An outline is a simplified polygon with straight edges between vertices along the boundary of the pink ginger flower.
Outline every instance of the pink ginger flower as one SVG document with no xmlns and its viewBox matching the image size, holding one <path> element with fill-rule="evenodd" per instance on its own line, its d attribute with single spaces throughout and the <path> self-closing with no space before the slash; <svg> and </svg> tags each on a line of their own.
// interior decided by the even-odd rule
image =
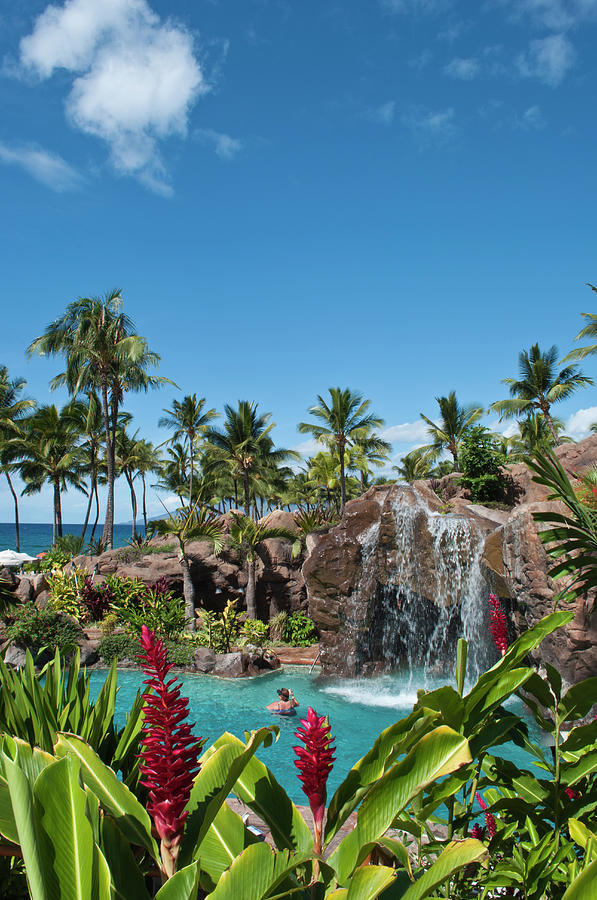
<svg viewBox="0 0 597 900">
<path fill-rule="evenodd" d="M 490 841 L 495 837 L 497 829 L 495 819 L 492 813 L 486 811 L 487 809 L 487 805 L 479 792 L 476 792 L 476 798 L 484 814 L 487 831 Z"/>
<path fill-rule="evenodd" d="M 313 709 L 309 706 L 306 719 L 301 719 L 301 725 L 294 734 L 305 746 L 293 748 L 297 758 L 294 762 L 299 770 L 299 778 L 302 782 L 302 789 L 308 798 L 313 818 L 315 837 L 315 852 L 320 854 L 323 819 L 325 811 L 327 780 L 335 759 L 333 741 L 330 725 L 325 716 L 319 717 Z"/>
<path fill-rule="evenodd" d="M 489 594 L 490 616 L 489 629 L 494 642 L 501 655 L 505 655 L 508 647 L 507 632 L 507 623 L 506 616 L 499 600 L 494 594 Z"/>
<path fill-rule="evenodd" d="M 188 715 L 188 699 L 180 696 L 180 686 L 176 678 L 165 679 L 173 664 L 168 662 L 166 650 L 162 640 L 156 638 L 155 633 L 143 625 L 140 640 L 142 652 L 139 656 L 144 673 L 149 677 L 144 683 L 154 692 L 144 694 L 144 720 L 142 728 L 141 767 L 141 782 L 149 791 L 147 807 L 161 841 L 161 853 L 164 877 L 169 878 L 174 874 L 181 838 L 188 813 L 184 809 L 188 801 L 195 776 L 199 768 L 198 758 L 205 740 L 195 738 L 186 719 Z"/>
</svg>

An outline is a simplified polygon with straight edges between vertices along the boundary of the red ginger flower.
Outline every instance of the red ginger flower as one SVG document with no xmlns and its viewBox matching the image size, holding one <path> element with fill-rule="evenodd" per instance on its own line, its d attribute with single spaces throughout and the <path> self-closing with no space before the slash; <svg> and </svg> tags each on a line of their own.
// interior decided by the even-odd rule
<svg viewBox="0 0 597 900">
<path fill-rule="evenodd" d="M 485 836 L 485 829 L 477 823 L 475 823 L 472 829 L 471 834 L 472 838 L 482 841 Z"/>
<path fill-rule="evenodd" d="M 495 837 L 497 829 L 495 819 L 492 813 L 486 811 L 487 809 L 487 805 L 479 792 L 476 792 L 476 799 L 484 813 L 487 830 L 490 841 Z"/>
<path fill-rule="evenodd" d="M 564 792 L 569 799 L 572 800 L 578 799 L 581 797 L 581 793 L 577 790 L 573 788 L 567 787 Z"/>
<path fill-rule="evenodd" d="M 499 600 L 493 594 L 489 594 L 490 618 L 489 629 L 494 642 L 502 657 L 506 652 L 508 647 L 507 632 L 507 622 L 505 614 Z"/>
<path fill-rule="evenodd" d="M 300 773 L 298 777 L 303 783 L 302 789 L 308 798 L 314 821 L 316 853 L 321 850 L 321 833 L 326 800 L 326 785 L 335 757 L 330 725 L 325 716 L 319 717 L 313 709 L 309 706 L 306 719 L 301 719 L 301 725 L 294 734 L 306 746 L 293 748 L 297 758 L 294 762 Z"/>
<path fill-rule="evenodd" d="M 164 680 L 174 664 L 168 662 L 166 649 L 161 639 L 156 639 L 155 633 L 143 625 L 140 640 L 143 652 L 139 655 L 144 673 L 149 677 L 144 683 L 154 692 L 144 694 L 144 720 L 142 728 L 141 782 L 149 791 L 148 809 L 162 843 L 162 860 L 165 874 L 169 877 L 174 873 L 179 846 L 188 813 L 184 811 L 198 768 L 198 758 L 205 739 L 195 739 L 186 720 L 188 713 L 188 699 L 180 696 L 180 686 L 175 678 Z"/>
</svg>

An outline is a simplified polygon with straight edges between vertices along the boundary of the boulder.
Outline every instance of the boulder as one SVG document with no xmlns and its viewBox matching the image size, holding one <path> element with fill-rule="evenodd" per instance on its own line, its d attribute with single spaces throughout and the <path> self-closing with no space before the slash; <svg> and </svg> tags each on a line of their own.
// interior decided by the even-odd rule
<svg viewBox="0 0 597 900">
<path fill-rule="evenodd" d="M 38 573 L 33 576 L 32 581 L 34 597 L 36 599 L 43 592 L 48 590 L 49 586 L 46 575 L 45 573 Z"/>
<path fill-rule="evenodd" d="M 32 581 L 30 578 L 24 576 L 20 576 L 15 591 L 16 596 L 20 599 L 21 602 L 28 602 L 32 600 L 34 596 L 34 591 Z"/>
<path fill-rule="evenodd" d="M 79 643 L 80 651 L 80 661 L 82 666 L 90 666 L 96 664 L 99 660 L 98 647 L 100 642 L 86 639 L 82 639 Z"/>
<path fill-rule="evenodd" d="M 246 674 L 247 658 L 243 659 L 244 654 L 240 651 L 223 654 L 217 654 L 216 662 L 212 672 L 213 675 L 232 678 L 241 677 Z"/>
<path fill-rule="evenodd" d="M 217 660 L 217 655 L 215 651 L 206 647 L 198 647 L 194 654 L 194 661 L 195 667 L 199 672 L 206 673 L 212 673 L 215 667 Z"/>
<path fill-rule="evenodd" d="M 36 597 L 34 602 L 36 606 L 39 610 L 44 610 L 47 606 L 50 600 L 50 594 L 49 590 L 42 590 Z"/>
<path fill-rule="evenodd" d="M 281 664 L 280 660 L 276 654 L 271 650 L 262 648 L 251 647 L 247 647 L 244 654 L 246 661 L 246 671 L 248 675 L 255 676 L 261 674 L 266 671 L 271 671 L 279 668 Z"/>
<path fill-rule="evenodd" d="M 17 669 L 19 669 L 24 666 L 26 659 L 26 653 L 25 649 L 15 643 L 11 643 L 6 650 L 4 656 L 4 660 L 5 664 Z"/>
</svg>

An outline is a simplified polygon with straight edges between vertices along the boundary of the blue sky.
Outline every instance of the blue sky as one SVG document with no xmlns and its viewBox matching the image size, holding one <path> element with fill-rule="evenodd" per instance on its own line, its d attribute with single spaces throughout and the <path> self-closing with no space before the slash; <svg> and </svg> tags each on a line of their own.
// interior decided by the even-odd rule
<svg viewBox="0 0 597 900">
<path fill-rule="evenodd" d="M 351 386 L 371 398 L 399 455 L 423 439 L 419 412 L 434 416 L 436 395 L 455 390 L 462 402 L 486 404 L 505 396 L 501 378 L 516 375 L 517 353 L 534 342 L 568 351 L 595 297 L 583 283 L 595 280 L 594 167 L 597 0 L 367 0 L 199 0 L 195 3 L 136 0 L 72 0 L 55 5 L 19 0 L 1 14 L 0 149 L 3 361 L 39 402 L 49 402 L 48 381 L 59 369 L 57 361 L 27 360 L 23 350 L 73 298 L 122 287 L 128 313 L 162 359 L 160 372 L 216 407 L 243 398 L 257 401 L 275 420 L 279 445 L 304 445 L 295 428 L 317 396 L 331 385 Z M 169 389 L 128 402 L 142 433 L 156 442 L 165 438 L 156 421 L 175 393 Z M 597 388 L 588 388 L 558 410 L 577 438 L 597 416 Z M 23 500 L 24 520 L 48 520 L 48 497 Z M 80 519 L 84 497 L 65 496 L 65 519 Z M 11 520 L 12 508 L 5 484 L 0 485 L 0 520 Z M 589 358 L 583 368 L 597 379 L 597 361 Z M 116 519 L 129 517 L 124 491 Z"/>
</svg>

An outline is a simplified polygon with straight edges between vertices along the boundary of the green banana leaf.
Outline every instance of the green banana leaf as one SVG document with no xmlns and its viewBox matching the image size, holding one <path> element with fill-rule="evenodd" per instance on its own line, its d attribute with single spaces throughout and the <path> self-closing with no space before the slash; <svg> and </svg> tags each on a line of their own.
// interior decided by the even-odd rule
<svg viewBox="0 0 597 900">
<path fill-rule="evenodd" d="M 346 896 L 348 900 L 374 900 L 396 880 L 396 873 L 394 869 L 383 866 L 365 866 L 358 869 L 352 878 Z"/>
<path fill-rule="evenodd" d="M 38 849 L 41 839 L 41 830 L 34 813 L 33 790 L 26 776 L 15 762 L 3 753 L 2 758 L 2 763 L 8 787 L 13 814 L 18 837 L 18 843 L 21 848 L 26 869 L 26 874 L 31 900 L 51 900 L 51 896 L 46 887 L 44 872 Z"/>
<path fill-rule="evenodd" d="M 152 900 L 145 886 L 144 878 L 135 860 L 130 843 L 123 834 L 110 816 L 102 816 L 100 822 L 100 839 L 102 852 L 107 862 L 111 878 L 112 900 Z"/>
<path fill-rule="evenodd" d="M 80 737 L 70 734 L 60 734 L 55 745 L 56 757 L 73 757 L 78 761 L 83 782 L 93 791 L 106 811 L 112 815 L 121 831 L 132 844 L 145 848 L 159 864 L 160 858 L 158 848 L 151 832 L 151 821 L 145 809 L 130 790 L 119 780 L 113 770 L 102 761 L 97 754 Z"/>
<path fill-rule="evenodd" d="M 252 733 L 246 745 L 235 743 L 234 736 L 226 733 L 220 739 L 232 738 L 232 742 L 221 742 L 216 750 L 203 762 L 194 782 L 186 808 L 188 813 L 179 855 L 180 865 L 185 866 L 197 857 L 200 846 L 217 813 L 237 781 L 261 744 L 269 746 L 279 731 L 274 728 L 264 727 Z"/>
<path fill-rule="evenodd" d="M 160 889 L 156 895 L 155 900 L 195 900 L 197 894 L 199 879 L 199 870 L 198 865 L 196 862 L 176 872 Z"/>
<path fill-rule="evenodd" d="M 286 793 L 269 770 L 257 757 L 253 756 L 248 762 L 232 788 L 233 792 L 266 823 L 278 848 L 294 850 L 298 852 L 309 851 L 313 845 L 313 839 L 307 824 Z M 233 744 L 244 751 L 246 745 L 234 736 L 227 734 L 216 740 L 210 749 L 214 751 L 227 744 Z"/>
<path fill-rule="evenodd" d="M 234 860 L 251 844 L 259 842 L 259 838 L 246 828 L 240 816 L 236 813 L 224 801 L 198 848 L 200 864 L 200 881 L 202 889 L 208 892 L 214 889 L 223 872 L 227 870 Z"/>
<path fill-rule="evenodd" d="M 597 896 L 597 860 L 593 860 L 578 876 L 568 888 L 564 894 L 561 900 L 594 900 Z"/>
<path fill-rule="evenodd" d="M 469 864 L 476 862 L 486 862 L 488 855 L 487 849 L 481 842 L 474 839 L 466 839 L 448 844 L 437 860 L 403 895 L 402 900 L 422 900 L 431 896 L 435 890 L 457 872 Z"/>
<path fill-rule="evenodd" d="M 228 870 L 223 874 L 216 887 L 208 896 L 207 900 L 261 900 L 274 894 L 276 886 L 292 875 L 296 868 L 309 858 L 308 854 L 293 854 L 286 850 L 275 852 L 265 843 L 261 842 L 250 846 L 236 859 Z"/>
<path fill-rule="evenodd" d="M 381 733 L 365 756 L 355 764 L 346 777 L 336 790 L 329 804 L 323 844 L 327 846 L 352 812 L 359 804 L 369 789 L 374 785 L 400 754 L 405 753 L 426 733 L 432 729 L 440 717 L 439 712 L 429 710 L 422 707 L 412 712 L 409 716 L 390 726 Z"/>
<path fill-rule="evenodd" d="M 327 862 L 336 870 L 339 884 L 344 885 L 357 864 L 361 848 L 365 844 L 377 841 L 387 830 L 393 821 L 414 797 L 435 780 L 456 770 L 461 766 L 471 762 L 467 739 L 446 726 L 440 726 L 422 738 L 410 751 L 404 760 L 395 765 L 371 788 L 359 809 L 355 829 L 344 838 Z"/>
</svg>

